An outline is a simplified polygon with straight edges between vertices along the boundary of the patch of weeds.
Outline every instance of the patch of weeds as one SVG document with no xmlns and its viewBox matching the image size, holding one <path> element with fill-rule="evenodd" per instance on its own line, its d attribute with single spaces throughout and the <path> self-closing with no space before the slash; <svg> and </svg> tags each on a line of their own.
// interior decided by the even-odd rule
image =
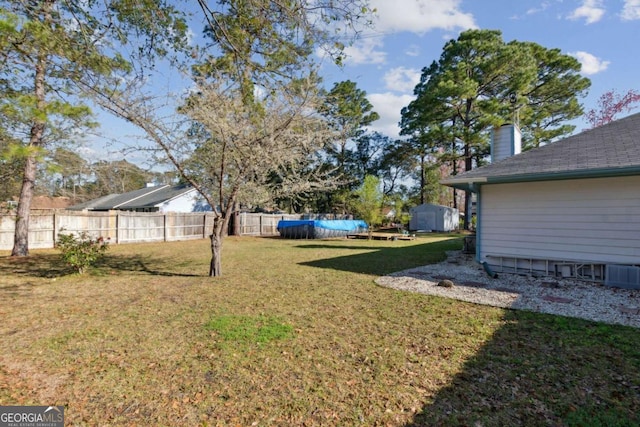
<svg viewBox="0 0 640 427">
<path fill-rule="evenodd" d="M 287 339 L 293 335 L 293 327 L 282 322 L 279 318 L 272 316 L 253 316 L 223 315 L 211 318 L 205 325 L 206 329 L 215 332 L 222 341 L 248 345 L 255 343 L 260 344 L 265 344 L 277 340 Z"/>
</svg>

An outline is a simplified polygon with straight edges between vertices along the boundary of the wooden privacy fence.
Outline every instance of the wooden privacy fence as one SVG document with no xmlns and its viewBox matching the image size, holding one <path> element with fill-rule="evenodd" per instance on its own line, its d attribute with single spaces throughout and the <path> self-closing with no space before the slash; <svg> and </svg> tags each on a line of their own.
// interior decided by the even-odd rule
<svg viewBox="0 0 640 427">
<path fill-rule="evenodd" d="M 59 232 L 76 233 L 85 231 L 95 238 L 101 236 L 113 243 L 124 243 L 199 239 L 208 237 L 213 229 L 214 214 L 210 213 L 151 213 L 120 211 L 98 212 L 65 211 L 33 211 L 30 217 L 29 232 L 29 248 L 52 248 Z M 283 219 L 300 219 L 302 215 L 292 215 L 249 213 L 239 213 L 238 218 L 239 235 L 277 235 L 277 222 Z M 0 215 L 0 250 L 12 249 L 13 245 L 15 225 L 15 217 L 11 215 Z"/>
</svg>

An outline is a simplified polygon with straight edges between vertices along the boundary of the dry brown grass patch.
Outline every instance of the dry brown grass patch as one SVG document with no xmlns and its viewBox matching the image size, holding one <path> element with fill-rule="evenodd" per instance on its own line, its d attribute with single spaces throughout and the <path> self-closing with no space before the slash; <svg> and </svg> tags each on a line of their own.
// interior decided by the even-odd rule
<svg viewBox="0 0 640 427">
<path fill-rule="evenodd" d="M 561 426 L 581 409 L 599 408 L 614 418 L 632 417 L 640 408 L 637 387 L 619 391 L 618 383 L 639 384 L 638 331 L 580 321 L 559 321 L 557 317 L 513 312 L 427 296 L 404 293 L 376 286 L 372 280 L 379 275 L 444 259 L 444 250 L 460 247 L 460 241 L 445 236 L 408 242 L 326 241 L 292 241 L 276 239 L 230 238 L 225 242 L 222 279 L 208 278 L 208 241 L 113 246 L 98 267 L 84 276 L 70 275 L 58 266 L 54 251 L 39 251 L 27 260 L 16 260 L 0 255 L 0 337 L 0 402 L 4 404 L 64 404 L 69 425 L 406 425 L 497 424 L 528 418 Z M 232 319 L 254 331 L 232 339 L 211 323 L 216 319 Z M 267 325 L 266 329 L 283 327 L 287 332 L 264 340 L 253 333 Z"/>
</svg>

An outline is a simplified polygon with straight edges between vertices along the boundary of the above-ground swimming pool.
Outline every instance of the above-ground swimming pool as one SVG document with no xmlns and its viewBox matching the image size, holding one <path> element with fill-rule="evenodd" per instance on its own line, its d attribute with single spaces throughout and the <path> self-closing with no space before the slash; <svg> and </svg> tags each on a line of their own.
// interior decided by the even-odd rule
<svg viewBox="0 0 640 427">
<path fill-rule="evenodd" d="M 282 238 L 303 239 L 319 239 L 337 237 L 345 237 L 350 234 L 365 232 L 368 228 L 366 223 L 361 220 L 282 220 L 278 222 L 277 228 Z"/>
</svg>

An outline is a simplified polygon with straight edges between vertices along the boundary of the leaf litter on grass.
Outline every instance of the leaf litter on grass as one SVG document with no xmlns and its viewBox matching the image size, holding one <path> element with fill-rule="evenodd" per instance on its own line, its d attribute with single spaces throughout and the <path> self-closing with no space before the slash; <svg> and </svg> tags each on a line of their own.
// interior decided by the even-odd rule
<svg viewBox="0 0 640 427">
<path fill-rule="evenodd" d="M 598 412 L 622 426 L 640 412 L 639 337 L 635 329 L 600 324 L 531 313 L 514 312 L 435 297 L 405 293 L 375 286 L 375 276 L 443 260 L 445 251 L 461 247 L 457 236 L 435 236 L 408 242 L 328 241 L 292 241 L 276 239 L 234 238 L 225 241 L 224 276 L 214 280 L 206 277 L 210 252 L 207 240 L 115 246 L 87 280 L 64 275 L 52 277 L 45 272 L 56 264 L 47 251 L 38 252 L 29 262 L 16 264 L 0 255 L 0 310 L 3 314 L 0 332 L 4 345 L 0 352 L 0 400 L 5 404 L 40 404 L 44 401 L 66 405 L 69 424 L 152 425 L 397 425 L 576 425 Z M 207 324 L 226 317 L 227 325 L 207 329 Z"/>
</svg>

